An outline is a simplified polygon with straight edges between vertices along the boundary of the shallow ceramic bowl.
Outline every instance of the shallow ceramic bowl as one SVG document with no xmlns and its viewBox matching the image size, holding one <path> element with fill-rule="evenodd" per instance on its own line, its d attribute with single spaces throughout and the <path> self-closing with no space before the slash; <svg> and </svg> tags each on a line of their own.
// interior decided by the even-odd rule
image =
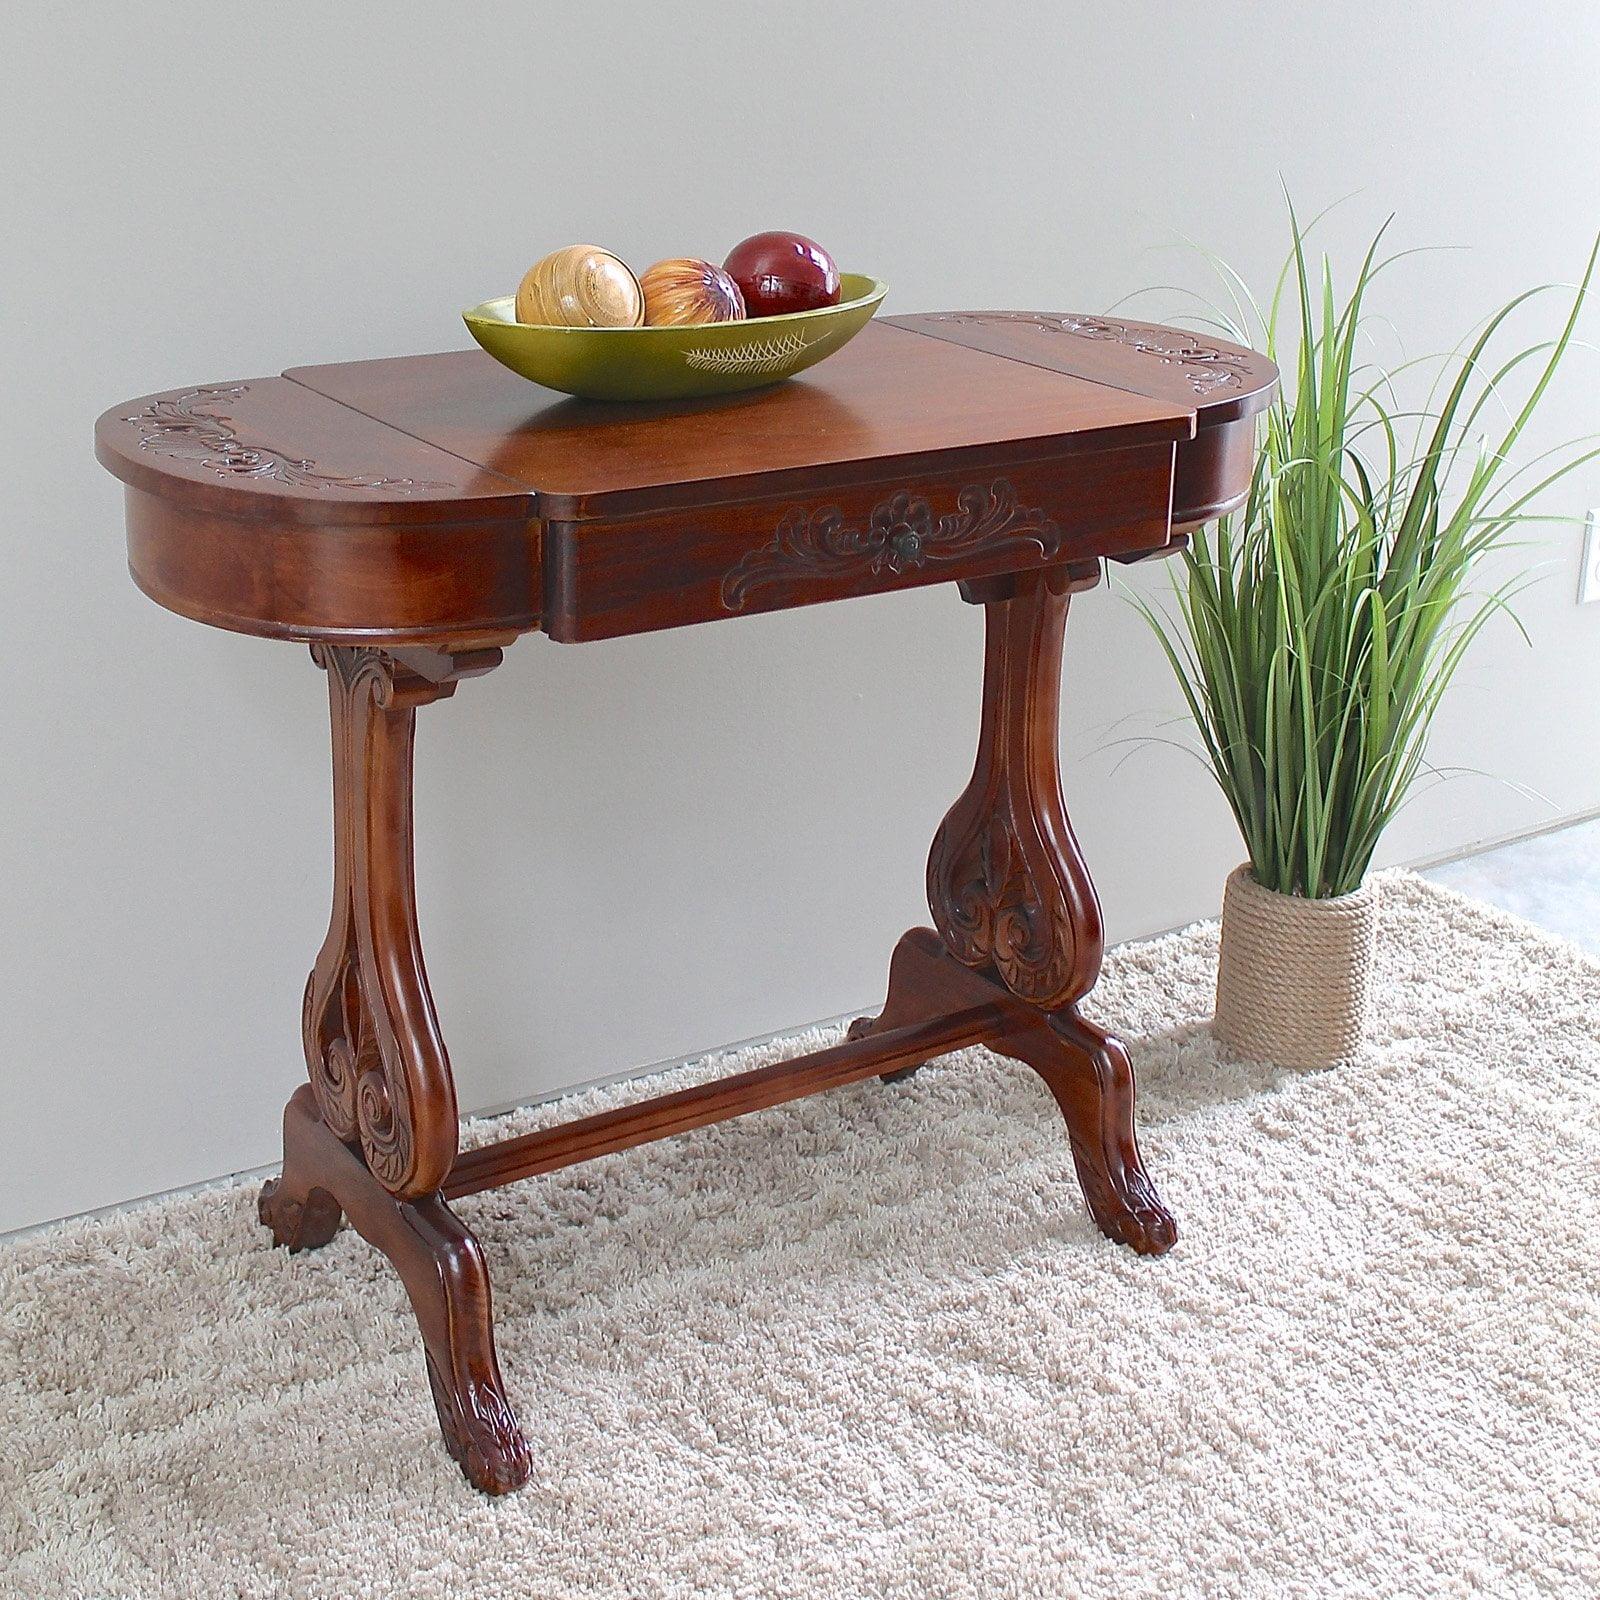
<svg viewBox="0 0 1600 1600">
<path fill-rule="evenodd" d="M 841 274 L 841 300 L 837 305 L 798 313 L 705 325 L 619 328 L 573 328 L 517 323 L 511 295 L 489 300 L 462 314 L 472 336 L 497 361 L 529 380 L 569 394 L 608 400 L 649 400 L 714 395 L 771 384 L 808 368 L 839 349 L 870 320 L 886 293 L 886 284 L 861 274 Z"/>
</svg>

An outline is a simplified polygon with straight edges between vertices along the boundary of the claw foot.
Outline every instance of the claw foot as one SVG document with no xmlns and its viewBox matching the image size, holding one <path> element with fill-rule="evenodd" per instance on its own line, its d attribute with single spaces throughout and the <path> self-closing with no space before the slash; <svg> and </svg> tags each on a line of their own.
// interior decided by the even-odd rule
<svg viewBox="0 0 1600 1600">
<path fill-rule="evenodd" d="M 1034 1026 L 1020 1028 L 1004 1043 L 1004 1049 L 1040 1073 L 1064 1116 L 1078 1179 L 1093 1220 L 1106 1236 L 1144 1255 L 1160 1255 L 1172 1247 L 1178 1236 L 1177 1225 L 1157 1195 L 1140 1158 L 1134 1124 L 1134 1076 L 1126 1047 L 1069 1008 Z"/>
<path fill-rule="evenodd" d="M 524 1486 L 531 1473 L 531 1452 L 507 1401 L 498 1388 L 470 1379 L 464 1384 L 446 1385 L 431 1353 L 425 1353 L 427 1372 L 445 1445 L 470 1483 L 485 1494 L 504 1495 Z"/>
<path fill-rule="evenodd" d="M 1119 1182 L 1114 1182 L 1092 1154 L 1081 1151 L 1078 1139 L 1071 1140 L 1075 1163 L 1085 1199 L 1095 1223 L 1107 1237 L 1145 1255 L 1162 1255 L 1174 1245 L 1179 1234 L 1176 1221 L 1160 1200 L 1146 1173 L 1141 1170 L 1123 1170 Z"/>
<path fill-rule="evenodd" d="M 312 1187 L 303 1194 L 286 1189 L 282 1177 L 268 1181 L 262 1188 L 258 1201 L 258 1218 L 270 1230 L 277 1245 L 286 1247 L 291 1253 L 322 1247 L 331 1241 L 337 1232 L 342 1218 L 341 1208 L 333 1196 L 323 1189 Z"/>
</svg>

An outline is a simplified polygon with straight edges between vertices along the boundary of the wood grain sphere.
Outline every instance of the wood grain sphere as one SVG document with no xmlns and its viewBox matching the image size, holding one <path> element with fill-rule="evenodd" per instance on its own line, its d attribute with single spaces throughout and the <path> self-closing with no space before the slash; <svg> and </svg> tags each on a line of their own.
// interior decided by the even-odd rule
<svg viewBox="0 0 1600 1600">
<path fill-rule="evenodd" d="M 619 257 L 594 245 L 577 244 L 554 251 L 535 263 L 523 277 L 514 300 L 517 322 L 561 327 L 633 327 L 644 321 L 644 298 L 635 275 Z"/>
<path fill-rule="evenodd" d="M 741 320 L 745 317 L 744 299 L 737 285 L 722 268 L 699 258 L 672 258 L 657 262 L 640 275 L 639 283 L 645 300 L 644 323 L 653 326 L 693 325 Z"/>
</svg>

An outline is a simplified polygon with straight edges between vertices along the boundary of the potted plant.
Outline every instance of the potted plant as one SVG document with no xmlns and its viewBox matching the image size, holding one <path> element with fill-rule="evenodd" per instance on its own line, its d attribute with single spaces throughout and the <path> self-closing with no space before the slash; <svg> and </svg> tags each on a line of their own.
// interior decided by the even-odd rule
<svg viewBox="0 0 1600 1600">
<path fill-rule="evenodd" d="M 1421 407 L 1397 397 L 1421 364 L 1387 373 L 1360 356 L 1368 291 L 1382 269 L 1380 229 L 1341 303 L 1326 256 L 1314 270 L 1292 208 L 1293 247 L 1267 313 L 1235 337 L 1257 333 L 1284 370 L 1283 392 L 1265 415 L 1251 491 L 1243 508 L 1196 535 L 1174 573 L 1175 615 L 1138 602 L 1166 648 L 1215 777 L 1234 813 L 1249 856 L 1225 887 L 1215 1023 L 1218 1041 L 1238 1053 L 1292 1067 L 1317 1067 L 1354 1054 L 1361 1040 L 1377 921 L 1377 890 L 1366 874 L 1382 832 L 1420 775 L 1432 717 L 1469 644 L 1517 582 L 1485 592 L 1474 588 L 1478 559 L 1536 513 L 1528 509 L 1548 486 L 1600 450 L 1549 452 L 1518 469 L 1509 459 L 1567 351 L 1596 264 L 1593 254 L 1557 338 L 1492 357 L 1508 317 L 1542 289 L 1517 296 L 1443 362 Z"/>
</svg>

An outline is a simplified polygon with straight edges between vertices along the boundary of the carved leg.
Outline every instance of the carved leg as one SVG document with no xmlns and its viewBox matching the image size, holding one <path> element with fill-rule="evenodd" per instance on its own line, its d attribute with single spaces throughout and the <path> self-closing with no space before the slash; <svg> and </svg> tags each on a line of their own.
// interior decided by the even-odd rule
<svg viewBox="0 0 1600 1600">
<path fill-rule="evenodd" d="M 1108 1236 L 1151 1254 L 1170 1248 L 1177 1234 L 1140 1163 L 1134 1132 L 1132 1075 L 1124 1047 L 1081 1020 L 1075 1008 L 1099 975 L 1104 935 L 1098 902 L 1067 818 L 1060 782 L 1058 729 L 1062 646 L 1070 594 L 1098 580 L 1096 563 L 964 585 L 966 598 L 986 605 L 986 650 L 981 728 L 974 775 L 936 833 L 928 865 L 928 894 L 934 921 L 946 949 L 958 961 L 992 979 L 1023 1004 L 1018 1033 L 997 1045 L 1040 1071 L 1064 1113 L 1083 1190 L 1097 1223 Z"/>
<path fill-rule="evenodd" d="M 495 1352 L 489 1276 L 479 1242 L 437 1194 L 403 1202 L 390 1193 L 368 1169 L 357 1150 L 337 1139 L 322 1119 L 310 1086 L 301 1086 L 290 1099 L 284 1114 L 285 1161 L 333 1205 L 335 1223 L 341 1206 L 358 1232 L 390 1259 L 405 1287 L 422 1334 L 426 1369 L 445 1444 L 473 1486 L 493 1495 L 510 1492 L 528 1481 L 531 1457 L 506 1396 Z M 270 1202 L 264 1195 L 263 1212 L 281 1213 L 285 1189 L 279 1188 Z"/>
<path fill-rule="evenodd" d="M 476 1486 L 498 1494 L 525 1482 L 530 1466 L 495 1363 L 487 1272 L 478 1243 L 438 1195 L 457 1153 L 458 1118 L 453 1082 L 423 963 L 413 882 L 412 771 L 415 708 L 452 693 L 458 679 L 490 670 L 500 659 L 499 648 L 453 651 L 315 646 L 312 654 L 328 671 L 333 737 L 335 838 L 333 907 L 329 930 L 308 982 L 303 1010 L 303 1033 L 310 1082 L 285 1110 L 285 1176 L 262 1194 L 261 1215 L 281 1243 L 307 1248 L 331 1239 L 342 1207 L 358 1230 L 389 1257 L 404 1281 L 422 1330 L 430 1378 L 446 1444 Z"/>
<path fill-rule="evenodd" d="M 389 654 L 372 649 L 316 646 L 312 653 L 328 672 L 334 750 L 335 884 L 330 928 L 309 979 L 302 1016 L 309 1077 L 324 1121 L 340 1140 L 358 1144 L 369 1168 L 391 1192 L 407 1200 L 437 1191 L 457 1152 L 457 1113 L 452 1076 L 427 982 L 416 918 L 413 876 L 412 779 L 415 709 L 453 692 L 457 678 L 495 665 L 499 651 L 425 659 L 439 675 L 427 678 L 408 665 L 408 653 Z"/>
<path fill-rule="evenodd" d="M 1177 1225 L 1159 1198 L 1141 1160 L 1134 1131 L 1134 1078 L 1125 1046 L 1068 1008 L 1038 1025 L 999 1041 L 995 1047 L 1033 1067 L 1041 1075 L 1065 1117 L 1076 1170 L 1090 1213 L 1104 1234 L 1142 1254 L 1162 1254 L 1177 1241 Z"/>
</svg>

